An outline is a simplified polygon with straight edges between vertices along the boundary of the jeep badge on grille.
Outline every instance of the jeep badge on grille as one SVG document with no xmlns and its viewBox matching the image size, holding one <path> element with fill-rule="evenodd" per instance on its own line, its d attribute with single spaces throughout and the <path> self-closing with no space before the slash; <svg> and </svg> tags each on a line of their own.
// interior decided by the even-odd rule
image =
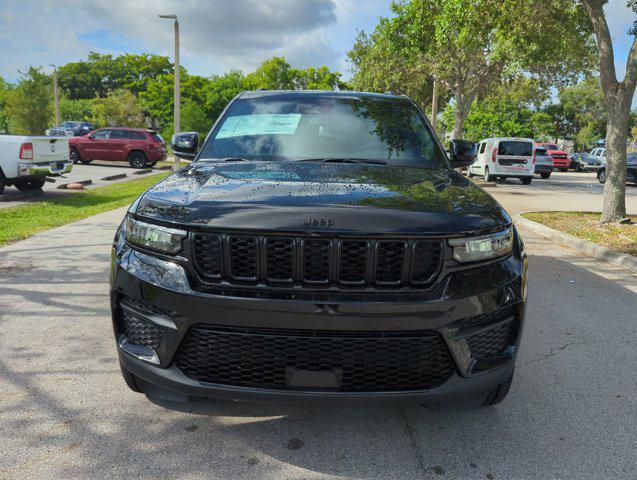
<svg viewBox="0 0 637 480">
<path fill-rule="evenodd" d="M 309 226 L 320 227 L 330 227 L 334 225 L 334 220 L 329 218 L 325 218 L 307 217 L 304 221 L 303 225 L 309 227 Z"/>
</svg>

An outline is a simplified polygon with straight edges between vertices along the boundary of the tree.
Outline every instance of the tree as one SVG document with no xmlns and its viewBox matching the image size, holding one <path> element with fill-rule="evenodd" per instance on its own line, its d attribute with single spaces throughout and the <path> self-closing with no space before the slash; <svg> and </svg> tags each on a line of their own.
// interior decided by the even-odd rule
<svg viewBox="0 0 637 480">
<path fill-rule="evenodd" d="M 615 60 L 612 42 L 604 11 L 605 0 L 582 0 L 589 15 L 597 41 L 597 46 L 599 61 L 600 80 L 603 93 L 603 102 L 607 117 L 606 149 L 607 169 L 607 178 L 604 188 L 604 195 L 602 211 L 600 222 L 605 223 L 616 221 L 626 221 L 626 211 L 625 200 L 627 167 L 626 160 L 626 143 L 629 126 L 631 105 L 637 83 L 637 21 L 628 33 L 633 36 L 633 42 L 627 57 L 625 78 L 618 82 L 615 69 Z M 626 4 L 637 13 L 637 1 L 631 0 Z"/>
<path fill-rule="evenodd" d="M 423 110 L 431 103 L 433 90 L 433 80 L 430 73 L 421 69 L 422 64 L 418 62 L 410 62 L 406 56 L 395 54 L 391 41 L 387 36 L 388 26 L 384 25 L 390 20 L 380 19 L 381 25 L 370 35 L 360 30 L 351 50 L 347 54 L 354 74 L 351 83 L 352 87 L 357 90 L 383 93 L 389 91 L 410 96 Z M 445 98 L 445 103 L 449 98 Z"/>
<path fill-rule="evenodd" d="M 7 109 L 8 100 L 10 93 L 13 87 L 8 83 L 0 76 L 0 134 L 9 132 L 9 113 Z"/>
<path fill-rule="evenodd" d="M 247 75 L 245 79 L 245 83 L 246 89 L 252 90 L 267 89 L 282 90 L 294 88 L 294 81 L 295 77 L 294 72 L 289 63 L 282 57 L 275 57 L 266 60 L 253 72 Z"/>
<path fill-rule="evenodd" d="M 134 94 L 127 90 L 120 89 L 112 92 L 105 98 L 97 98 L 92 100 L 92 105 L 93 115 L 92 119 L 93 123 L 103 126 L 117 126 L 140 127 L 146 126 L 143 110 Z"/>
<path fill-rule="evenodd" d="M 553 120 L 551 116 L 540 110 L 549 97 L 549 91 L 537 80 L 525 77 L 518 77 L 493 88 L 491 92 L 474 102 L 464 123 L 465 137 L 475 141 L 494 136 L 517 136 L 533 138 L 552 134 L 554 130 Z M 447 130 L 454 125 L 455 118 L 453 105 L 449 105 L 443 113 L 443 122 Z"/>
<path fill-rule="evenodd" d="M 454 137 L 462 139 L 464 122 L 475 99 L 504 78 L 518 71 L 541 72 L 548 82 L 572 77 L 587 67 L 590 54 L 589 30 L 583 20 L 583 11 L 571 0 L 532 1 L 518 0 L 405 0 L 392 4 L 393 18 L 381 20 L 371 37 L 373 63 L 362 62 L 357 67 L 359 71 L 384 62 L 398 62 L 410 74 L 406 77 L 413 89 L 424 84 L 424 79 L 434 79 L 454 96 Z M 363 37 L 349 58 L 356 57 L 368 47 Z M 553 60 L 559 54 L 560 62 Z"/>
<path fill-rule="evenodd" d="M 52 82 L 51 77 L 43 73 L 41 68 L 30 67 L 26 72 L 20 72 L 20 77 L 16 87 L 9 91 L 6 102 L 6 108 L 9 118 L 9 129 L 13 134 L 43 135 L 53 116 L 52 101 Z"/>
<path fill-rule="evenodd" d="M 203 89 L 203 93 L 205 97 L 205 101 L 206 111 L 209 112 L 211 122 L 214 122 L 221 113 L 227 104 L 237 95 L 246 89 L 245 82 L 245 76 L 240 70 L 232 70 L 224 75 L 213 75 Z"/>
<path fill-rule="evenodd" d="M 293 81 L 295 89 L 312 90 L 333 90 L 340 89 L 346 85 L 340 80 L 341 74 L 337 72 L 331 72 L 327 66 L 322 66 L 317 68 L 309 67 L 306 69 L 297 69 L 293 70 Z"/>
<path fill-rule="evenodd" d="M 91 121 L 93 117 L 93 108 L 91 100 L 79 99 L 72 100 L 67 98 L 60 98 L 60 112 L 62 120 Z"/>
<path fill-rule="evenodd" d="M 105 55 L 94 52 L 90 52 L 86 61 L 72 62 L 60 67 L 58 71 L 58 79 L 60 87 L 66 94 L 69 99 L 89 99 L 97 96 L 104 97 L 110 92 L 119 89 L 127 89 L 136 95 L 145 90 L 148 82 L 160 75 L 172 72 L 173 67 L 168 57 L 149 54 L 125 54 L 114 57 L 109 54 Z"/>
</svg>

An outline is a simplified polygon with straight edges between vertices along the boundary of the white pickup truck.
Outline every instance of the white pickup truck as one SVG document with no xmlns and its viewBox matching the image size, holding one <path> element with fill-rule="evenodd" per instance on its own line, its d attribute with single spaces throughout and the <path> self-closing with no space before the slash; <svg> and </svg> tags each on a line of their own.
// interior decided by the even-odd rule
<svg viewBox="0 0 637 480">
<path fill-rule="evenodd" d="M 0 194 L 2 194 L 6 186 L 12 185 L 22 191 L 39 189 L 44 185 L 46 177 L 56 176 L 71 172 L 73 164 L 69 159 L 69 153 L 68 138 L 64 137 L 31 136 L 11 135 L 0 135 Z"/>
</svg>

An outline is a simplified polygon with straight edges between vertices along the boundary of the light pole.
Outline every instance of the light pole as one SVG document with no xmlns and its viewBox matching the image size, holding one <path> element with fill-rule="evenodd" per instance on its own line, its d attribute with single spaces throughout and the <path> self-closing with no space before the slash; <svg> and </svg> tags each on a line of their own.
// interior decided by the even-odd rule
<svg viewBox="0 0 637 480">
<path fill-rule="evenodd" d="M 175 51 L 174 58 L 174 133 L 179 133 L 181 128 L 180 123 L 180 76 L 179 53 L 179 24 L 177 15 L 173 14 L 167 15 L 159 15 L 160 18 L 170 19 L 174 20 Z M 174 171 L 178 170 L 180 167 L 180 158 L 174 155 Z"/>
<path fill-rule="evenodd" d="M 58 89 L 57 72 L 56 65 L 50 64 L 53 68 L 53 83 L 54 91 L 55 113 L 55 126 L 59 126 L 61 122 L 60 116 L 59 93 Z"/>
</svg>

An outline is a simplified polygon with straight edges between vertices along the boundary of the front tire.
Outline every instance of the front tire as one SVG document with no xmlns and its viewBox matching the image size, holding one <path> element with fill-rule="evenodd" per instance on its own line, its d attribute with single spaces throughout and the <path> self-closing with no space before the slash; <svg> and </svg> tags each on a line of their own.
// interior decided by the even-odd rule
<svg viewBox="0 0 637 480">
<path fill-rule="evenodd" d="M 548 179 L 551 175 L 551 173 L 541 173 L 540 176 L 543 179 Z"/>
<path fill-rule="evenodd" d="M 81 162 L 82 162 L 82 160 L 81 156 L 78 151 L 75 147 L 71 147 L 69 154 L 69 157 L 73 164 L 77 164 Z"/>
<path fill-rule="evenodd" d="M 483 178 L 485 182 L 493 182 L 495 179 L 495 177 L 489 174 L 489 170 L 488 167 L 485 167 L 484 175 Z"/>
<path fill-rule="evenodd" d="M 14 181 L 14 186 L 21 191 L 31 191 L 41 189 L 45 183 L 45 179 L 35 178 L 30 179 L 18 180 Z"/>
<path fill-rule="evenodd" d="M 6 186 L 6 181 L 3 175 L 0 170 L 0 195 L 2 195 Z"/>
<path fill-rule="evenodd" d="M 532 181 L 532 177 L 525 177 L 520 179 L 523 185 L 530 185 Z"/>
<path fill-rule="evenodd" d="M 508 379 L 503 382 L 491 390 L 487 395 L 484 401 L 483 406 L 492 406 L 502 402 L 507 395 L 510 389 L 512 382 L 514 374 L 512 372 Z"/>
<path fill-rule="evenodd" d="M 598 180 L 600 184 L 604 184 L 606 180 L 606 170 L 604 169 L 605 170 L 600 170 L 598 174 Z"/>
<path fill-rule="evenodd" d="M 137 393 L 143 393 L 139 388 L 136 383 L 136 377 L 122 365 L 121 360 L 119 363 L 121 372 L 125 382 L 129 388 L 133 391 Z"/>
<path fill-rule="evenodd" d="M 564 168 L 562 167 L 557 169 L 561 172 L 567 172 L 568 170 L 568 168 Z"/>
<path fill-rule="evenodd" d="M 142 152 L 136 151 L 129 154 L 128 159 L 130 166 L 134 168 L 140 169 L 148 167 L 148 161 L 146 155 Z"/>
</svg>

